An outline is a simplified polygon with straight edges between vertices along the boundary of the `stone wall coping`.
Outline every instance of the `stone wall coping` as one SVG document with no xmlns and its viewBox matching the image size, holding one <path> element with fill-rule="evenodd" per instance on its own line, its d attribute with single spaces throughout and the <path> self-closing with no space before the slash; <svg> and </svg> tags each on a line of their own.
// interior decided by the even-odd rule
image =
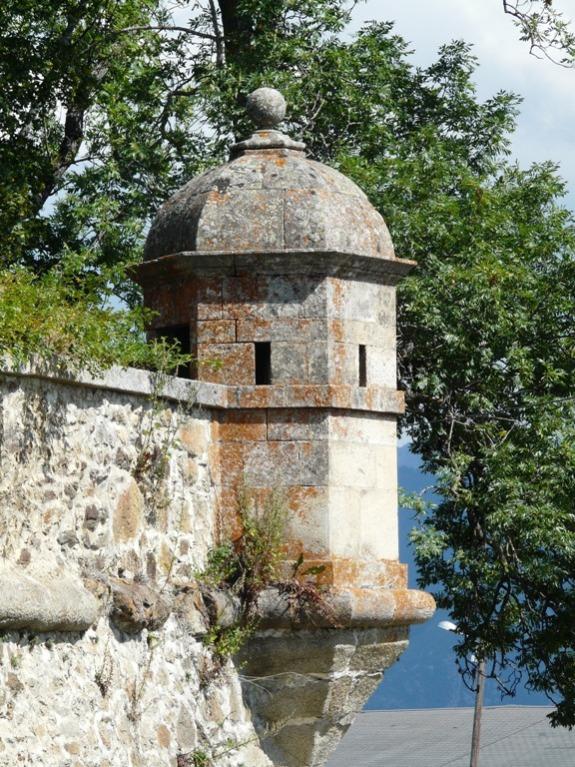
<svg viewBox="0 0 575 767">
<path fill-rule="evenodd" d="M 345 385 L 237 386 L 190 380 L 169 376 L 163 378 L 152 372 L 131 368 L 114 367 L 97 374 L 86 371 L 67 371 L 60 367 L 36 361 L 22 365 L 14 365 L 7 357 L 0 361 L 0 376 L 19 378 L 33 378 L 80 388 L 111 391 L 149 398 L 155 395 L 164 400 L 215 409 L 269 409 L 302 408 L 352 410 L 394 414 L 404 413 L 404 394 L 391 388 L 378 386 L 360 387 Z"/>
<path fill-rule="evenodd" d="M 270 386 L 228 386 L 228 408 L 235 409 L 267 408 L 271 409 L 300 408 L 354 410 L 401 415 L 404 411 L 404 393 L 388 387 L 374 385 L 363 387 L 348 385 L 310 384 L 308 385 Z"/>
<path fill-rule="evenodd" d="M 384 279 L 388 285 L 395 285 L 416 265 L 415 261 L 403 259 L 374 257 L 337 251 L 316 251 L 307 249 L 299 251 L 279 251 L 233 253 L 229 252 L 180 252 L 144 262 L 132 269 L 132 276 L 141 286 L 156 285 L 160 282 L 168 282 L 195 274 L 219 275 L 226 276 L 244 273 L 255 273 L 281 275 L 290 274 L 322 274 L 334 276 L 369 279 Z"/>
<path fill-rule="evenodd" d="M 155 373 L 139 369 L 114 366 L 97 374 L 87 371 L 68 371 L 60 366 L 48 364 L 38 360 L 22 365 L 15 365 L 7 357 L 0 361 L 0 375 L 18 378 L 33 378 L 81 388 L 107 390 L 148 398 L 154 395 L 166 400 L 213 408 L 227 408 L 229 386 L 212 383 L 189 380 L 172 376 L 161 377 Z"/>
</svg>

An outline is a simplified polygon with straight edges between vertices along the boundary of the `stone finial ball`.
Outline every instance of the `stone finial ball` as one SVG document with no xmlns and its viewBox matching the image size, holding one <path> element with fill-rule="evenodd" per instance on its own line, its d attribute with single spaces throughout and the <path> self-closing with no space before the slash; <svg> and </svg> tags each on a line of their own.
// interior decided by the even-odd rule
<svg viewBox="0 0 575 767">
<path fill-rule="evenodd" d="M 252 92 L 248 97 L 246 105 L 248 114 L 257 128 L 268 129 L 277 127 L 284 120 L 286 113 L 286 102 L 282 94 L 278 91 L 274 89 L 266 87 L 262 87 Z"/>
</svg>

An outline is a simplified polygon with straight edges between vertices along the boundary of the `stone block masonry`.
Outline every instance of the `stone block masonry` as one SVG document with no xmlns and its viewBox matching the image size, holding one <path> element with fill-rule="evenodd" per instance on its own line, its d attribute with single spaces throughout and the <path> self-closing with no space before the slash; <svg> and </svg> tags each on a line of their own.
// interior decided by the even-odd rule
<svg viewBox="0 0 575 767">
<path fill-rule="evenodd" d="M 60 767 L 172 767 L 190 764 L 185 754 L 224 752 L 217 765 L 269 766 L 244 704 L 238 674 L 231 663 L 219 674 L 211 675 L 212 656 L 201 641 L 207 623 L 194 604 L 193 574 L 203 568 L 208 550 L 214 545 L 217 518 L 209 458 L 212 412 L 204 407 L 214 401 L 214 389 L 175 382 L 170 389 L 173 399 L 151 399 L 153 384 L 145 373 L 111 372 L 104 381 L 65 382 L 42 375 L 0 375 L 0 766 Z"/>
<path fill-rule="evenodd" d="M 159 393 L 152 376 L 134 371 L 112 371 L 99 380 L 56 378 L 33 369 L 0 377 L 0 513 L 1 539 L 0 598 L 0 671 L 5 683 L 0 701 L 0 763 L 76 767 L 265 767 L 322 767 L 359 708 L 406 645 L 409 625 L 429 618 L 435 606 L 430 596 L 406 588 L 406 568 L 398 562 L 395 431 L 404 403 L 395 381 L 395 285 L 414 265 L 396 258 L 386 223 L 357 185 L 334 170 L 305 158 L 304 145 L 276 130 L 286 110 L 282 95 L 264 87 L 248 97 L 248 109 L 260 130 L 231 149 L 231 161 L 190 181 L 162 205 L 149 231 L 142 264 L 134 271 L 152 315 L 150 334 L 172 340 L 195 360 L 177 373 L 196 381 L 169 380 Z M 288 513 L 279 580 L 266 584 L 251 604 L 257 629 L 241 650 L 242 682 L 231 661 L 220 671 L 201 639 L 209 631 L 238 630 L 239 597 L 195 580 L 213 546 L 241 539 L 243 520 L 236 501 L 243 485 L 259 500 L 282 490 Z"/>
<path fill-rule="evenodd" d="M 235 387 L 171 379 L 155 397 L 153 376 L 137 371 L 113 371 L 98 380 L 85 376 L 73 380 L 32 369 L 0 374 L 0 632 L 0 766 L 43 764 L 47 767 L 181 767 L 192 754 L 216 754 L 215 767 L 306 767 L 323 763 L 386 666 L 406 647 L 407 624 L 429 615 L 430 601 L 405 590 L 405 566 L 381 559 L 382 552 L 346 551 L 346 509 L 330 525 L 324 510 L 356 475 L 334 474 L 332 488 L 327 483 L 330 449 L 368 438 L 384 451 L 392 444 L 393 426 L 366 414 L 290 408 L 238 409 Z M 319 615 L 294 630 L 285 599 L 270 589 L 259 600 L 260 632 L 243 650 L 242 680 L 231 661 L 217 674 L 211 653 L 201 640 L 210 626 L 193 576 L 204 567 L 208 551 L 221 540 L 222 512 L 236 502 L 234 481 L 242 473 L 257 486 L 270 488 L 274 480 L 287 489 L 290 517 L 285 556 L 288 564 L 304 549 L 307 564 L 325 563 L 319 582 L 333 589 L 332 609 L 349 631 L 336 630 Z M 384 589 L 368 595 L 348 588 L 363 581 Z M 319 652 L 317 669 L 310 674 L 307 647 Z M 371 662 L 358 669 L 358 660 L 371 646 Z M 286 748 L 297 734 L 298 749 Z M 313 733 L 322 721 L 320 741 Z"/>
</svg>

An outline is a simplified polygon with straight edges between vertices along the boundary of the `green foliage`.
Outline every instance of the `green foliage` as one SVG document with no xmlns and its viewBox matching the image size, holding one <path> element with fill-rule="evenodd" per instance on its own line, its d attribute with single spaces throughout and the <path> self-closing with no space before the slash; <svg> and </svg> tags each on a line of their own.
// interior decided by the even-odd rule
<svg viewBox="0 0 575 767">
<path fill-rule="evenodd" d="M 238 493 L 238 512 L 243 534 L 233 543 L 237 559 L 239 577 L 238 582 L 245 593 L 258 591 L 278 578 L 278 567 L 282 559 L 288 510 L 284 492 L 275 488 L 267 494 L 262 503 L 258 504 L 253 492 L 243 486 Z"/>
<path fill-rule="evenodd" d="M 575 64 L 575 35 L 572 30 L 570 20 L 566 20 L 564 14 L 553 7 L 553 0 L 503 0 L 504 11 L 511 16 L 520 32 L 521 39 L 529 44 L 531 53 L 538 57 L 545 57 L 556 63 L 570 67 Z"/>
<path fill-rule="evenodd" d="M 575 230 L 572 215 L 559 204 L 566 188 L 549 163 L 521 169 L 507 160 L 519 99 L 503 91 L 480 103 L 472 83 L 476 62 L 464 42 L 444 46 L 431 66 L 417 69 L 410 63 L 407 45 L 388 24 L 369 24 L 350 42 L 337 38 L 349 6 L 340 0 L 220 0 L 214 16 L 209 1 L 192 4 L 186 27 L 165 31 L 175 18 L 154 0 L 23 3 L 10 0 L 0 8 L 0 68 L 6 93 L 0 104 L 0 252 L 7 295 L 6 324 L 1 348 L 23 358 L 33 351 L 60 354 L 81 362 L 138 359 L 143 319 L 109 310 L 112 295 L 136 307 L 140 298 L 125 269 L 139 259 L 145 230 L 157 206 L 190 176 L 223 159 L 230 140 L 249 131 L 241 106 L 247 92 L 264 83 L 284 90 L 290 104 L 290 133 L 307 141 L 311 156 L 336 166 L 356 180 L 388 221 L 398 254 L 419 262 L 399 292 L 399 373 L 409 406 L 403 424 L 427 470 L 438 475 L 439 504 L 428 512 L 416 537 L 422 585 L 434 587 L 441 605 L 448 607 L 465 634 L 461 657 L 471 648 L 494 662 L 493 671 L 513 662 L 533 687 L 556 697 L 558 723 L 575 724 L 574 603 L 573 445 Z M 264 530 L 256 514 L 247 517 L 242 540 L 214 559 L 211 577 L 232 587 L 246 600 L 274 575 L 278 536 Z M 24 318 L 27 298 L 39 316 Z M 65 331 L 61 340 L 52 316 Z"/>
<path fill-rule="evenodd" d="M 209 553 L 206 569 L 197 577 L 203 582 L 215 587 L 230 589 L 241 597 L 244 602 L 251 602 L 254 596 L 263 588 L 279 578 L 279 565 L 282 559 L 285 530 L 287 519 L 287 506 L 284 494 L 276 488 L 267 494 L 262 502 L 258 504 L 256 492 L 242 485 L 237 494 L 237 511 L 241 534 L 232 542 L 226 542 L 212 549 Z"/>
<path fill-rule="evenodd" d="M 279 578 L 279 565 L 282 557 L 285 527 L 287 519 L 287 506 L 283 493 L 276 489 L 267 494 L 262 504 L 257 504 L 257 494 L 243 485 L 237 493 L 238 519 L 242 532 L 234 541 L 221 544 L 210 551 L 205 569 L 197 576 L 199 581 L 214 588 L 224 589 L 239 597 L 241 605 L 241 613 L 238 624 L 227 627 L 213 625 L 203 641 L 212 648 L 218 658 L 224 659 L 235 655 L 257 628 L 257 620 L 253 612 L 259 592 Z"/>
<path fill-rule="evenodd" d="M 239 572 L 239 565 L 234 545 L 230 542 L 214 547 L 209 551 L 206 566 L 198 576 L 201 581 L 215 588 L 224 587 L 235 582 L 237 580 Z"/>
<path fill-rule="evenodd" d="M 386 217 L 399 255 L 416 260 L 418 266 L 399 288 L 398 343 L 400 384 L 407 394 L 407 412 L 402 425 L 428 472 L 437 474 L 440 503 L 429 511 L 415 539 L 421 586 L 434 589 L 440 605 L 449 609 L 466 637 L 458 649 L 462 662 L 468 652 L 483 653 L 509 692 L 520 675 L 559 704 L 552 721 L 563 724 L 575 723 L 572 688 L 575 677 L 570 648 L 574 646 L 573 607 L 575 532 L 572 519 L 574 467 L 565 437 L 572 432 L 575 382 L 575 330 L 572 320 L 575 301 L 575 228 L 572 214 L 560 205 L 566 187 L 550 163 L 523 170 L 506 160 L 518 99 L 502 92 L 482 104 L 477 101 L 472 79 L 475 63 L 467 45 L 456 43 L 443 48 L 435 65 L 415 71 L 407 62 L 404 43 L 392 36 L 389 25 L 370 25 L 348 46 L 332 41 L 316 54 L 330 60 L 329 96 L 314 125 L 314 152 L 352 176 Z M 530 525 L 505 523 L 519 503 Z"/>
<path fill-rule="evenodd" d="M 219 760 L 240 749 L 257 739 L 257 736 L 244 741 L 238 741 L 228 740 L 226 743 L 219 746 L 212 746 L 206 749 L 202 748 L 197 748 L 188 753 L 181 753 L 177 755 L 176 760 L 177 767 L 214 767 L 221 762 Z M 239 767 L 245 767 L 242 762 Z"/>
<path fill-rule="evenodd" d="M 239 652 L 246 642 L 253 634 L 256 628 L 256 623 L 252 619 L 244 625 L 234 625 L 227 627 L 215 626 L 210 629 L 203 639 L 204 643 L 211 648 L 215 655 L 222 660 L 235 656 Z"/>
<path fill-rule="evenodd" d="M 147 314 L 140 308 L 117 310 L 102 305 L 101 292 L 90 292 L 86 283 L 79 286 L 74 274 L 70 274 L 62 267 L 36 277 L 27 269 L 19 267 L 0 271 L 0 356 L 10 355 L 11 364 L 20 365 L 33 358 L 38 362 L 65 370 L 86 369 L 96 371 L 112 364 L 129 365 L 164 370 L 172 370 L 185 359 L 174 346 L 162 341 L 146 342 L 144 327 Z"/>
</svg>

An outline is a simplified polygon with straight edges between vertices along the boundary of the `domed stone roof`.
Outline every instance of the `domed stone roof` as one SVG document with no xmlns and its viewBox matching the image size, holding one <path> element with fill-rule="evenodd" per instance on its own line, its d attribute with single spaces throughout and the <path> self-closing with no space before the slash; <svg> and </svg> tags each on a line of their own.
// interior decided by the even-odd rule
<svg viewBox="0 0 575 767">
<path fill-rule="evenodd" d="M 394 259 L 392 242 L 385 222 L 356 184 L 334 169 L 306 158 L 303 146 L 273 128 L 285 115 L 285 103 L 280 93 L 263 87 L 248 98 L 248 111 L 259 129 L 251 138 L 232 147 L 232 160 L 192 180 L 173 195 L 160 209 L 148 235 L 144 256 L 146 261 L 181 252 L 218 253 L 338 252 L 387 259 Z"/>
</svg>

